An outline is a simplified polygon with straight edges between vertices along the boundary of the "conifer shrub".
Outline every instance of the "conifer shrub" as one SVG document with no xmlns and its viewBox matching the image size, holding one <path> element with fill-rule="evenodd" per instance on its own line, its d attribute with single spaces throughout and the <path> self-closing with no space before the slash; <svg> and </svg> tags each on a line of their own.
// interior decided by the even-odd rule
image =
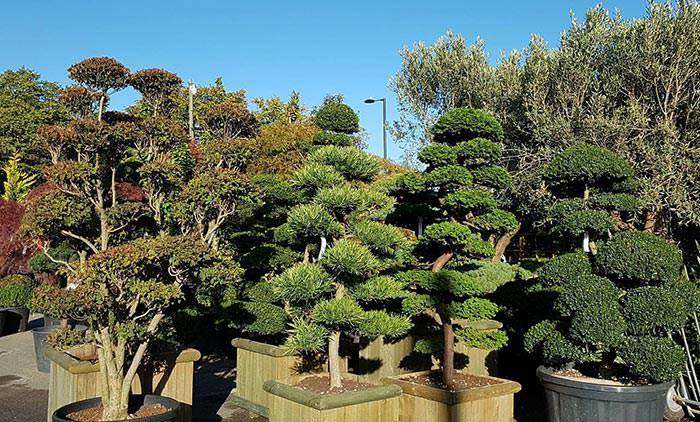
<svg viewBox="0 0 700 422">
<path fill-rule="evenodd" d="M 580 197 L 563 199 L 553 206 L 550 214 L 557 217 L 554 232 L 564 236 L 608 232 L 593 247 L 556 256 L 538 270 L 543 289 L 554 293 L 553 318 L 538 322 L 525 333 L 524 343 L 526 350 L 538 356 L 547 365 L 557 368 L 571 365 L 588 375 L 603 378 L 621 378 L 639 384 L 667 382 L 674 379 L 683 370 L 685 363 L 684 351 L 670 336 L 683 327 L 697 306 L 694 301 L 699 293 L 697 286 L 681 278 L 682 261 L 679 247 L 653 234 L 635 231 L 632 224 L 613 225 L 613 217 L 635 211 L 638 203 L 630 193 L 617 191 L 615 185 L 634 186 L 629 164 L 610 152 L 596 147 L 581 145 L 566 149 L 546 167 L 546 174 L 555 192 L 571 194 L 577 191 Z"/>
</svg>

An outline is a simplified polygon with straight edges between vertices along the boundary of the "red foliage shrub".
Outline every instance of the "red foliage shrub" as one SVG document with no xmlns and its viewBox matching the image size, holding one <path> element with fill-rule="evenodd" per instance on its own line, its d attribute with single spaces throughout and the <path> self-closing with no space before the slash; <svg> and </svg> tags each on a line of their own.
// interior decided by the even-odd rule
<svg viewBox="0 0 700 422">
<path fill-rule="evenodd" d="M 116 182 L 115 188 L 116 186 L 117 197 L 121 200 L 129 202 L 142 202 L 145 198 L 144 192 L 141 187 L 137 185 L 130 182 Z"/>
<path fill-rule="evenodd" d="M 17 234 L 25 209 L 22 205 L 16 202 L 3 200 L 0 199 L 0 277 L 11 274 L 28 272 L 27 262 L 36 249 L 28 243 L 18 238 Z"/>
</svg>

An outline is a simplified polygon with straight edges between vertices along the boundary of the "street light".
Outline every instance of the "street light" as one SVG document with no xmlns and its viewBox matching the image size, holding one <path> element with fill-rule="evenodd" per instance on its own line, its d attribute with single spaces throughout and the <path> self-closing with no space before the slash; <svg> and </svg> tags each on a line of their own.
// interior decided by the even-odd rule
<svg viewBox="0 0 700 422">
<path fill-rule="evenodd" d="M 387 144 L 386 121 L 386 98 L 375 99 L 370 97 L 363 101 L 367 104 L 372 104 L 376 102 L 382 102 L 383 120 L 382 129 L 383 127 L 383 157 L 386 161 L 388 159 L 387 148 Z"/>
</svg>

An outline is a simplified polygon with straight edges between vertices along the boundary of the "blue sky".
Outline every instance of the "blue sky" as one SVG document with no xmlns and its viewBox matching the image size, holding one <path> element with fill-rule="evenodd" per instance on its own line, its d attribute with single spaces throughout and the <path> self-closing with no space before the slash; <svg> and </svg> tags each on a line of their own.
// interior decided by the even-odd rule
<svg viewBox="0 0 700 422">
<path fill-rule="evenodd" d="M 246 89 L 249 97 L 287 96 L 293 90 L 299 91 L 305 104 L 312 106 L 319 103 L 326 93 L 343 93 L 347 103 L 359 112 L 362 126 L 370 133 L 370 151 L 381 153 L 381 105 L 363 105 L 363 98 L 387 96 L 389 121 L 396 117 L 395 102 L 387 87 L 388 80 L 400 66 L 398 49 L 422 40 L 431 43 L 450 28 L 471 42 L 478 36 L 484 39 L 493 60 L 503 51 L 525 48 L 531 33 L 539 33 L 552 45 L 556 45 L 562 30 L 568 27 L 570 10 L 581 18 L 596 1 L 545 1 L 541 0 L 515 1 L 365 1 L 243 1 L 125 0 L 116 2 L 79 0 L 67 2 L 48 0 L 44 1 L 13 1 L 3 4 L 3 23 L 0 27 L 0 70 L 26 66 L 38 72 L 46 79 L 64 84 L 68 82 L 65 69 L 73 63 L 91 56 L 113 56 L 133 70 L 155 67 L 165 68 L 197 83 L 209 84 L 219 75 L 229 90 Z M 646 6 L 645 0 L 604 1 L 608 9 L 619 9 L 626 19 L 643 16 Z M 125 90 L 113 96 L 111 106 L 118 109 L 130 104 L 137 96 L 132 90 Z M 389 157 L 397 159 L 401 151 L 392 143 Z"/>
</svg>

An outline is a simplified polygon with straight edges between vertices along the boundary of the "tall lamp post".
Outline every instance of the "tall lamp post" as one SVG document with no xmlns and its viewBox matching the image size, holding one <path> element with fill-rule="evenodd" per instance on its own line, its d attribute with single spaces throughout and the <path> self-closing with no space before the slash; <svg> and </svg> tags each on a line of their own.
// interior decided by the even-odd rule
<svg viewBox="0 0 700 422">
<path fill-rule="evenodd" d="M 386 116 L 386 98 L 375 99 L 371 97 L 368 98 L 363 101 L 368 104 L 372 104 L 378 102 L 382 102 L 383 122 L 382 120 L 383 138 L 383 157 L 386 161 L 388 159 L 387 144 L 387 139 Z"/>
</svg>

